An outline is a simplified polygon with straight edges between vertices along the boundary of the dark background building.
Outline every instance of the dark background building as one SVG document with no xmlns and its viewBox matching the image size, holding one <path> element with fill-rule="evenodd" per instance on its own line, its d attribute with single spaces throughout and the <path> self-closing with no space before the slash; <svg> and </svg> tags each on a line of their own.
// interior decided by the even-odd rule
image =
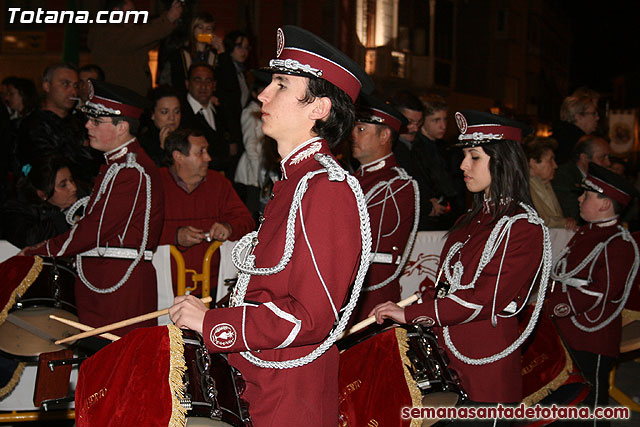
<svg viewBox="0 0 640 427">
<path fill-rule="evenodd" d="M 254 65 L 265 65 L 275 52 L 275 28 L 284 24 L 296 24 L 322 36 L 358 60 L 374 78 L 381 94 L 388 95 L 400 88 L 411 89 L 418 93 L 437 91 L 448 98 L 452 109 L 463 108 L 489 109 L 528 120 L 543 130 L 558 117 L 561 100 L 577 87 L 588 86 L 603 93 L 604 108 L 633 108 L 640 102 L 640 69 L 635 59 L 640 41 L 639 28 L 634 21 L 640 10 L 640 3 L 620 0 L 599 1 L 553 0 L 264 0 L 186 0 L 188 12 L 209 11 L 215 17 L 217 35 L 222 36 L 228 31 L 238 28 L 248 31 L 253 42 L 252 61 Z M 34 10 L 40 7 L 46 10 L 88 10 L 93 13 L 99 10 L 101 2 L 85 0 L 3 0 L 0 15 L 2 42 L 0 46 L 0 78 L 16 75 L 32 78 L 39 87 L 43 66 L 79 52 L 76 56 L 80 66 L 92 61 L 86 46 L 87 25 L 37 24 L 10 24 L 7 9 L 11 7 Z M 137 7 L 158 14 L 168 6 L 170 0 L 136 0 Z M 152 65 L 157 58 L 153 51 L 150 55 Z"/>
</svg>

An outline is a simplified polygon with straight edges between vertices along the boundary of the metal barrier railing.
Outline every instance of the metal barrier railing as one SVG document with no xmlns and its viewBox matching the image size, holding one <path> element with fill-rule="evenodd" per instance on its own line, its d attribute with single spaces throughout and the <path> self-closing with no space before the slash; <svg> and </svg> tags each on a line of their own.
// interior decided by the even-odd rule
<svg viewBox="0 0 640 427">
<path fill-rule="evenodd" d="M 218 248 L 222 245 L 222 241 L 214 241 L 209 246 L 203 258 L 202 265 L 202 270 L 199 274 L 196 270 L 186 268 L 184 258 L 178 248 L 173 245 L 170 246 L 170 252 L 176 264 L 176 277 L 177 295 L 185 295 L 187 291 L 191 292 L 197 289 L 199 283 L 201 283 L 202 297 L 210 296 L 211 288 L 211 262 L 213 255 Z M 186 287 L 186 278 L 187 274 L 191 274 L 192 286 Z"/>
</svg>

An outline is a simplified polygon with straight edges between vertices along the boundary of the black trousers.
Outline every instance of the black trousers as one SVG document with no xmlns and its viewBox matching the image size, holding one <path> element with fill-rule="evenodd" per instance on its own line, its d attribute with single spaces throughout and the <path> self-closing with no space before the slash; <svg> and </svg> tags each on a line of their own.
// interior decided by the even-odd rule
<svg viewBox="0 0 640 427">
<path fill-rule="evenodd" d="M 585 351 L 580 351 L 573 349 L 569 350 L 576 364 L 582 372 L 582 374 L 591 386 L 590 392 L 586 398 L 579 406 L 588 407 L 593 411 L 596 406 L 600 407 L 609 406 L 609 374 L 614 365 L 616 359 L 609 357 Z M 581 422 L 573 421 L 566 421 L 558 422 L 557 425 L 562 426 L 584 426 L 588 425 L 602 427 L 609 427 L 611 423 L 607 420 L 586 420 Z"/>
</svg>

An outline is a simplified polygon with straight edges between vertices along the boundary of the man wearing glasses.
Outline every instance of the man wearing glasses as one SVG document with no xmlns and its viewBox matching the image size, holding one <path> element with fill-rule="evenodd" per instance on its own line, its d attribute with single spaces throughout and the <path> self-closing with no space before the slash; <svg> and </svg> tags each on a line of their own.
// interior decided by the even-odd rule
<svg viewBox="0 0 640 427">
<path fill-rule="evenodd" d="M 80 321 L 94 328 L 157 310 L 157 293 L 156 272 L 151 262 L 152 252 L 157 246 L 162 228 L 164 199 L 159 172 L 152 160 L 147 156 L 133 135 L 137 132 L 138 121 L 147 101 L 135 92 L 116 85 L 90 80 L 89 99 L 80 109 L 90 117 L 86 125 L 91 147 L 103 153 L 105 162 L 101 167 L 90 197 L 86 204 L 84 217 L 76 221 L 71 230 L 23 251 L 27 255 L 37 255 L 53 257 L 75 256 L 78 273 L 75 283 L 75 298 Z M 135 327 L 154 326 L 155 320 L 120 329 L 115 333 L 121 336 Z"/>
</svg>

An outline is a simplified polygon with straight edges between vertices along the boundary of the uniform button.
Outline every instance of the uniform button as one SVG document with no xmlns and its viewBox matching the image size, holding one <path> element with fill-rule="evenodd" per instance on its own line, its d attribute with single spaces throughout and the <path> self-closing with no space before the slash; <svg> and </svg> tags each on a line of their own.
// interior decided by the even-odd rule
<svg viewBox="0 0 640 427">
<path fill-rule="evenodd" d="M 262 215 L 261 214 L 259 218 L 259 222 L 260 224 L 264 223 L 265 219 L 266 218 Z"/>
<path fill-rule="evenodd" d="M 273 198 L 274 200 L 275 194 L 273 192 L 272 192 L 270 196 L 271 201 Z"/>
<path fill-rule="evenodd" d="M 252 240 L 252 244 L 255 248 L 258 245 L 259 241 L 257 237 L 254 237 Z"/>
</svg>

